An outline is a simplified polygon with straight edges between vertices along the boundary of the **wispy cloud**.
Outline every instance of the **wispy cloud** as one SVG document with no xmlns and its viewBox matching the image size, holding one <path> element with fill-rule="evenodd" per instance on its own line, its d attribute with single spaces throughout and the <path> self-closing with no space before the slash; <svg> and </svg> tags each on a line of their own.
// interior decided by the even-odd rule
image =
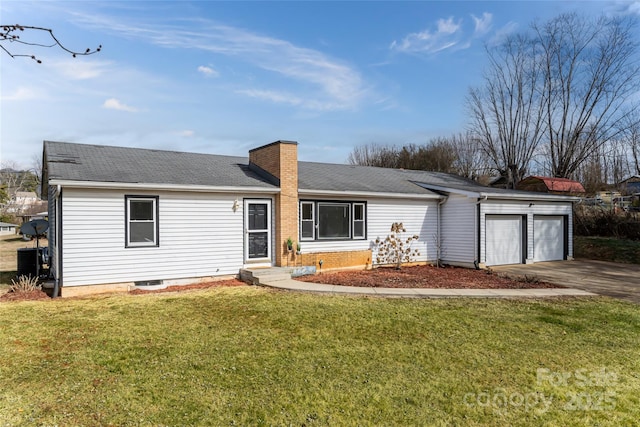
<svg viewBox="0 0 640 427">
<path fill-rule="evenodd" d="M 55 71 L 72 80 L 82 80 L 98 78 L 109 72 L 112 67 L 112 63 L 107 61 L 92 61 L 83 57 L 84 60 L 74 59 L 53 61 L 50 65 Z"/>
<path fill-rule="evenodd" d="M 622 14 L 640 15 L 640 1 L 636 0 L 629 1 L 627 0 L 623 0 L 625 1 L 618 2 L 619 8 Z"/>
<path fill-rule="evenodd" d="M 103 108 L 129 112 L 136 112 L 140 111 L 137 108 L 127 105 L 123 103 L 119 100 L 115 98 L 111 98 L 106 100 L 103 104 Z"/>
<path fill-rule="evenodd" d="M 12 92 L 8 94 L 3 94 L 0 99 L 4 101 L 22 101 L 31 100 L 39 98 L 39 94 L 35 89 L 27 87 L 19 87 Z"/>
<path fill-rule="evenodd" d="M 237 90 L 236 93 L 259 99 L 267 100 L 274 103 L 281 104 L 286 104 L 294 106 L 298 106 L 304 103 L 302 99 L 294 95 L 287 93 L 268 90 L 250 89 L 244 89 L 240 90 Z"/>
<path fill-rule="evenodd" d="M 186 138 L 190 138 L 194 136 L 195 135 L 195 131 L 191 130 L 183 130 L 176 133 L 178 134 L 178 135 Z"/>
<path fill-rule="evenodd" d="M 518 24 L 512 21 L 506 24 L 495 32 L 491 37 L 488 42 L 488 46 L 495 46 L 499 44 L 507 37 L 518 29 Z"/>
<path fill-rule="evenodd" d="M 439 19 L 436 25 L 437 27 L 435 31 L 427 30 L 409 34 L 400 41 L 393 41 L 390 47 L 394 50 L 407 53 L 416 53 L 420 52 L 429 53 L 435 53 L 453 46 L 458 43 L 461 30 L 461 20 L 455 22 L 453 16 L 446 19 Z"/>
<path fill-rule="evenodd" d="M 460 50 L 470 48 L 473 40 L 487 34 L 491 30 L 492 26 L 493 17 L 491 13 L 485 12 L 479 17 L 471 14 L 471 19 L 473 22 L 473 30 L 470 29 L 470 25 L 462 18 L 458 19 L 451 17 L 437 20 L 435 24 L 435 28 L 428 28 L 418 32 L 410 33 L 400 40 L 394 40 L 390 45 L 390 49 L 398 52 L 414 54 L 434 54 L 446 50 Z"/>
<path fill-rule="evenodd" d="M 481 17 L 476 17 L 475 15 L 471 15 L 472 18 L 475 24 L 475 28 L 474 35 L 482 35 L 487 33 L 491 29 L 492 23 L 492 17 L 493 19 L 492 13 L 484 12 Z"/>
<path fill-rule="evenodd" d="M 345 62 L 328 56 L 320 51 L 294 45 L 288 41 L 203 19 L 186 21 L 181 25 L 152 25 L 140 23 L 127 23 L 122 20 L 96 15 L 85 15 L 75 14 L 78 23 L 114 33 L 118 35 L 138 40 L 145 40 L 156 45 L 168 48 L 185 49 L 195 49 L 232 57 L 288 79 L 287 90 L 292 90 L 292 81 L 303 85 L 305 92 L 303 96 L 313 101 L 299 104 L 309 109 L 313 106 L 332 105 L 334 109 L 347 109 L 356 108 L 367 91 L 360 73 Z M 277 88 L 270 88 L 265 91 L 282 91 Z"/>
<path fill-rule="evenodd" d="M 199 72 L 208 77 L 217 77 L 219 76 L 219 72 L 212 68 L 208 66 L 199 66 L 197 69 Z"/>
</svg>

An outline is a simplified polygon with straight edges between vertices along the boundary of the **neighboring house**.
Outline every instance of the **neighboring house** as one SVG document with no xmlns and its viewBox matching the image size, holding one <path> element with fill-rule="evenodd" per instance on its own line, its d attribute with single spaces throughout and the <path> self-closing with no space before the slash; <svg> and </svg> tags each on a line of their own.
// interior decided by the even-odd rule
<svg viewBox="0 0 640 427">
<path fill-rule="evenodd" d="M 621 191 L 622 193 L 627 194 L 633 194 L 640 193 L 640 176 L 634 175 L 620 182 L 617 186 Z"/>
<path fill-rule="evenodd" d="M 538 176 L 529 176 L 518 183 L 515 187 L 519 190 L 564 195 L 584 195 L 585 190 L 582 184 L 576 181 L 565 178 L 548 177 Z"/>
<path fill-rule="evenodd" d="M 125 289 L 136 282 L 162 281 L 171 284 L 238 274 L 242 267 L 296 264 L 320 266 L 324 270 L 349 267 L 370 268 L 376 261 L 375 239 L 389 236 L 392 222 L 403 222 L 408 236 L 417 235 L 418 262 L 435 262 L 438 258 L 445 263 L 470 267 L 569 259 L 573 256 L 572 235 L 572 197 L 489 188 L 460 177 L 443 173 L 297 161 L 296 142 L 278 141 L 249 151 L 249 158 L 44 141 L 43 190 L 49 201 L 51 271 L 67 296 L 90 284 L 95 289 Z M 285 243 L 289 237 L 301 244 L 301 255 L 288 254 Z"/>
<path fill-rule="evenodd" d="M 20 216 L 34 207 L 39 205 L 40 201 L 36 193 L 32 192 L 16 191 L 14 195 L 9 202 L 6 209 L 6 212 L 13 215 Z"/>
<path fill-rule="evenodd" d="M 48 210 L 48 205 L 46 201 L 38 201 L 40 202 L 21 214 L 22 223 L 37 219 L 47 219 L 48 213 L 47 208 Z"/>
<path fill-rule="evenodd" d="M 509 182 L 506 176 L 499 175 L 497 176 L 491 176 L 487 178 L 487 185 L 490 187 L 496 188 L 507 189 Z"/>
<path fill-rule="evenodd" d="M 0 222 L 0 235 L 3 235 L 16 234 L 16 229 L 17 225 L 3 222 Z"/>
</svg>

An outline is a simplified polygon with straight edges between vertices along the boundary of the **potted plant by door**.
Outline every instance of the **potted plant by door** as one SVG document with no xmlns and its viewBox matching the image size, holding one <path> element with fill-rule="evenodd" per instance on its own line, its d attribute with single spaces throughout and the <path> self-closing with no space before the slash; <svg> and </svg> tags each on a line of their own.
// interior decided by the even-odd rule
<svg viewBox="0 0 640 427">
<path fill-rule="evenodd" d="M 301 245 L 299 241 L 297 244 L 296 242 L 296 254 L 299 255 L 301 254 Z"/>
<path fill-rule="evenodd" d="M 289 237 L 286 242 L 288 251 L 292 251 L 293 247 L 293 241 L 291 237 Z"/>
</svg>

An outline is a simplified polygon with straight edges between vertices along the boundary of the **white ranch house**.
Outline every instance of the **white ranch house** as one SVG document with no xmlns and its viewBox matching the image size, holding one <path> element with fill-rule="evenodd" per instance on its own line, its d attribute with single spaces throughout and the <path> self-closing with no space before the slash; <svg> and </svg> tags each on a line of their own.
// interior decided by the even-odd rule
<svg viewBox="0 0 640 427">
<path fill-rule="evenodd" d="M 179 284 L 238 274 L 242 267 L 296 264 L 322 266 L 323 270 L 351 267 L 369 268 L 376 264 L 376 239 L 388 236 L 392 222 L 403 222 L 408 235 L 418 235 L 419 262 L 434 262 L 439 258 L 445 264 L 473 267 L 570 259 L 573 255 L 572 197 L 490 188 L 450 174 L 298 161 L 296 142 L 278 141 L 249 151 L 249 158 L 44 141 L 43 190 L 49 201 L 51 271 L 66 296 L 89 291 L 124 289 L 141 282 Z M 287 238 L 301 245 L 300 255 L 286 250 Z"/>
</svg>

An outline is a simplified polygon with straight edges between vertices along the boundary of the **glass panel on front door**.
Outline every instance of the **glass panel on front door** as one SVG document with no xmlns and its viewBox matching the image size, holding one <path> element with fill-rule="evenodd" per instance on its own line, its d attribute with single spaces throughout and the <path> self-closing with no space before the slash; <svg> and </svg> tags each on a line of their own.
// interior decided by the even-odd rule
<svg viewBox="0 0 640 427">
<path fill-rule="evenodd" d="M 268 258 L 268 232 L 250 232 L 248 245 L 249 255 L 248 253 L 250 259 L 257 258 Z"/>
</svg>

